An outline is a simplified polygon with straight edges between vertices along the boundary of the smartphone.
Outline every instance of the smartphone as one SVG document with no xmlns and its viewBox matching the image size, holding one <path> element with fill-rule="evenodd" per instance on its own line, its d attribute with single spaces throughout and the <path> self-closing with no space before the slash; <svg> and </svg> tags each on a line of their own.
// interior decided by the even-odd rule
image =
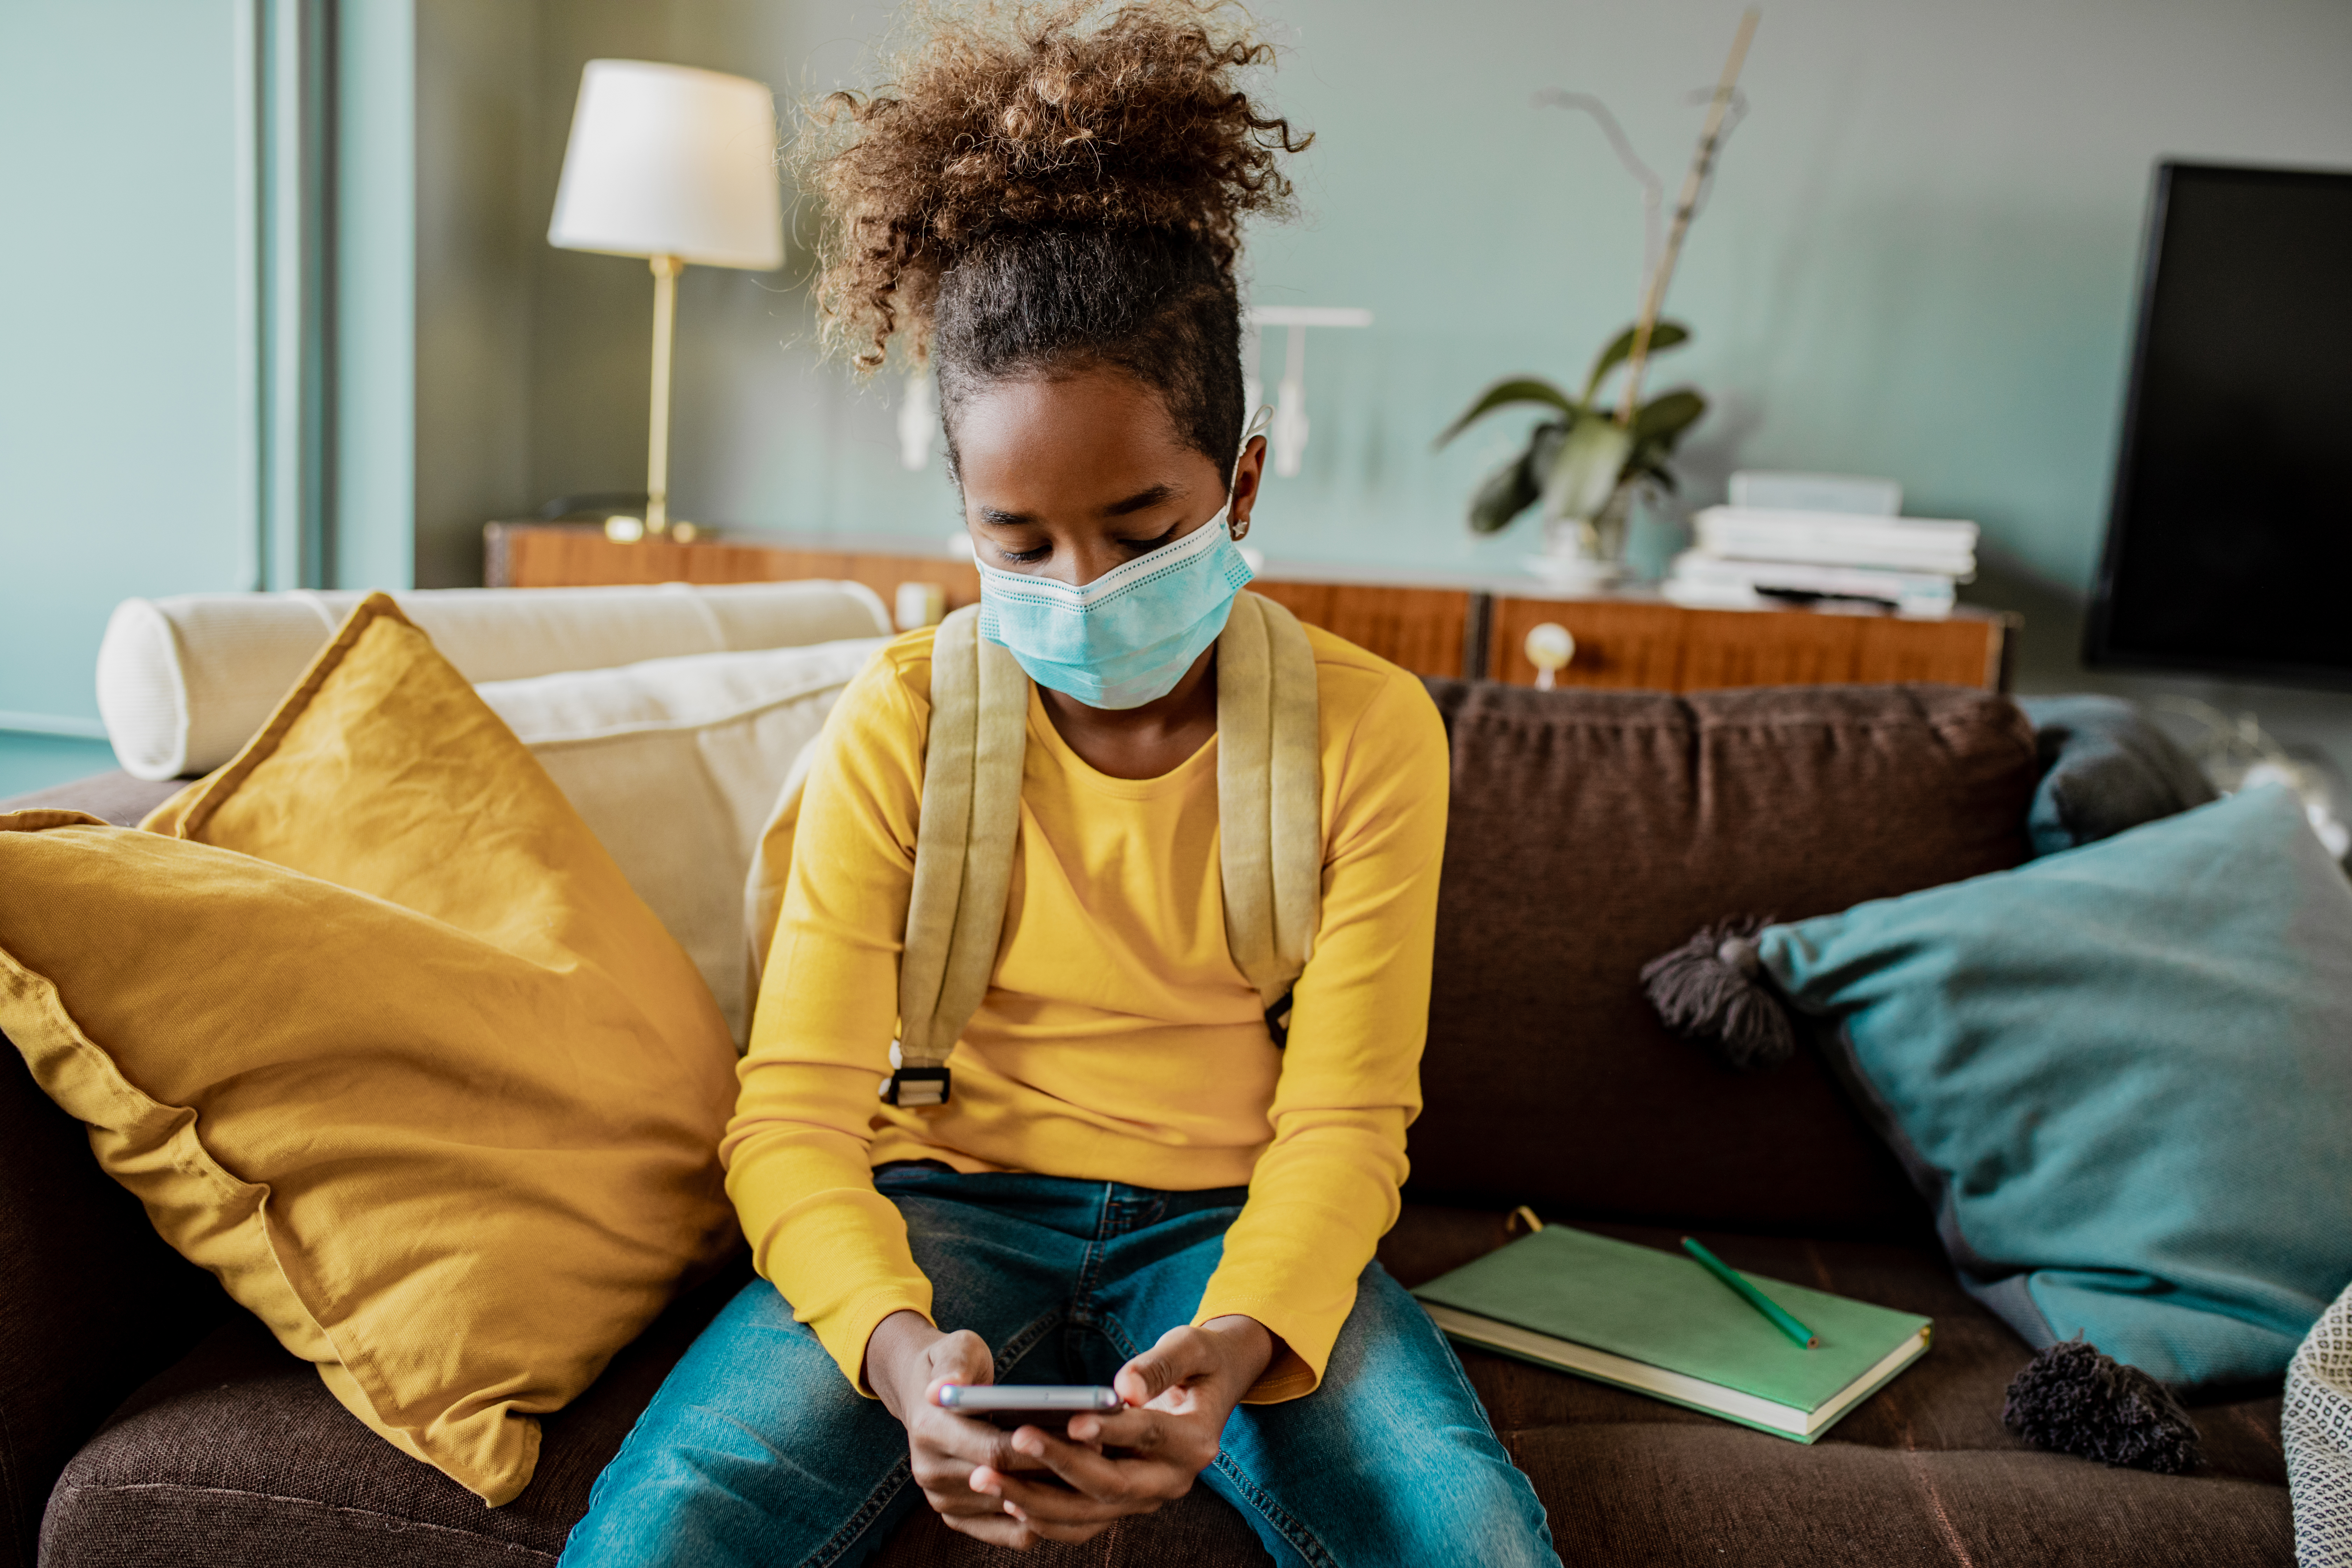
<svg viewBox="0 0 2352 1568">
<path fill-rule="evenodd" d="M 939 1402 L 942 1408 L 1000 1425 L 1060 1426 L 1075 1415 L 1088 1412 L 1107 1414 L 1124 1409 L 1124 1403 L 1114 1390 L 1105 1385 L 951 1385 L 940 1391 Z"/>
</svg>

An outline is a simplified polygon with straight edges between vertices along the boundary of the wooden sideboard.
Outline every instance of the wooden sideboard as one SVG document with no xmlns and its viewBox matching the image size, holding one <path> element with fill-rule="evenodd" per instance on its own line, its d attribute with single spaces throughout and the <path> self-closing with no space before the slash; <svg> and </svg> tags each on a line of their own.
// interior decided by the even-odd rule
<svg viewBox="0 0 2352 1568">
<path fill-rule="evenodd" d="M 1528 631 L 1547 621 L 1564 626 L 1575 638 L 1576 654 L 1558 683 L 1601 688 L 1684 690 L 1763 685 L 1934 681 L 2007 690 L 2018 616 L 1964 606 L 1947 620 L 1919 620 L 1794 608 L 1756 611 L 1691 609 L 1643 596 L 1578 597 L 1548 595 L 1531 584 L 1496 580 L 1427 584 L 1333 580 L 1312 567 L 1275 563 L 1251 586 L 1302 617 L 1419 674 L 1476 675 L 1531 686 L 1538 674 L 1524 654 Z M 492 586 L 543 587 L 678 582 L 708 584 L 824 578 L 862 582 L 892 605 L 899 584 L 938 583 L 950 609 L 977 601 L 980 579 L 971 563 L 940 552 L 723 538 L 684 544 L 664 540 L 616 543 L 593 526 L 493 522 L 486 531 L 486 578 Z"/>
</svg>

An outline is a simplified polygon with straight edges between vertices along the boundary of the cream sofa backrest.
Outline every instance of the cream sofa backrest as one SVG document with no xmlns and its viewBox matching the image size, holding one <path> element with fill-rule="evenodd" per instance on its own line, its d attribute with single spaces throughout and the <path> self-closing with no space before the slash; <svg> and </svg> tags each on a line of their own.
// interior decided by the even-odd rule
<svg viewBox="0 0 2352 1568">
<path fill-rule="evenodd" d="M 751 1000 L 745 964 L 745 889 L 756 843 L 796 756 L 817 735 L 841 691 L 887 639 L 871 637 L 801 647 L 667 658 L 626 666 L 481 684 L 477 690 L 537 756 L 642 897 L 698 964 L 740 1047 L 747 1039 Z"/>
<path fill-rule="evenodd" d="M 741 1045 L 748 1030 L 743 896 L 754 843 L 795 756 L 818 732 L 839 693 L 892 630 L 879 596 L 855 582 L 809 581 L 736 585 L 419 591 L 393 596 L 545 766 L 653 910 L 696 962 Z M 363 594 L 299 592 L 126 600 L 110 619 L 97 666 L 100 706 L 121 765 L 137 777 L 158 780 L 207 772 L 226 763 L 256 732 Z"/>
<path fill-rule="evenodd" d="M 890 621 L 877 595 L 855 582 L 809 581 L 698 587 L 683 584 L 557 589 L 424 590 L 394 595 L 403 610 L 470 681 L 497 682 L 684 656 L 792 647 L 889 634 Z M 302 591 L 280 594 L 204 595 L 125 601 L 113 614 L 100 647 L 97 673 L 99 707 L 121 766 L 136 777 L 156 780 L 202 773 L 226 763 L 262 723 L 363 594 Z"/>
</svg>

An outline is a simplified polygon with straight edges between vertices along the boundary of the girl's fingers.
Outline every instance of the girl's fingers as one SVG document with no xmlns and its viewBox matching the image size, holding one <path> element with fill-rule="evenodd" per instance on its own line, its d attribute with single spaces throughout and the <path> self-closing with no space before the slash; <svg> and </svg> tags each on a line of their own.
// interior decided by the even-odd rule
<svg viewBox="0 0 2352 1568">
<path fill-rule="evenodd" d="M 1193 1413 L 1150 1409 L 1132 1409 L 1109 1415 L 1082 1417 L 1092 1426 L 1072 1425 L 1072 1436 L 1083 1438 L 1087 1447 L 1118 1450 L 1122 1459 L 1131 1457 L 1155 1460 L 1189 1478 L 1214 1461 L 1218 1448 L 1218 1431 L 1205 1416 Z"/>
<path fill-rule="evenodd" d="M 1155 1510 L 1162 1502 L 1188 1492 L 1200 1469 L 1215 1453 L 1213 1435 L 1204 1452 L 1179 1413 L 1139 1407 L 1218 1369 L 1217 1344 L 1198 1330 L 1180 1327 L 1121 1368 L 1114 1383 L 1131 1406 L 1114 1415 L 1082 1415 L 1061 1434 L 1030 1425 L 1010 1432 L 940 1408 L 940 1392 L 950 1384 L 985 1384 L 992 1375 L 985 1347 L 974 1334 L 950 1336 L 933 1348 L 933 1368 L 940 1373 L 925 1389 L 925 1407 L 909 1425 L 917 1479 L 934 1510 L 961 1532 L 990 1543 L 1024 1549 L 1041 1540 L 1072 1542 L 1087 1541 L 1119 1517 Z M 1124 1451 L 1116 1460 L 1099 1451 L 1104 1444 Z M 955 1374 L 967 1349 L 975 1363 Z M 1167 1402 L 1184 1405 L 1191 1397 L 1179 1392 Z M 1042 1479 L 1049 1471 L 1062 1486 Z"/>
<path fill-rule="evenodd" d="M 1129 1360 L 1115 1375 L 1112 1386 L 1131 1405 L 1146 1405 L 1170 1388 L 1217 1370 L 1216 1346 L 1198 1328 L 1180 1327 L 1170 1331 L 1150 1350 Z"/>
<path fill-rule="evenodd" d="M 952 1384 L 985 1387 L 993 1384 L 993 1356 L 983 1339 L 966 1329 L 949 1333 L 933 1342 L 924 1353 L 933 1374 L 925 1390 L 925 1403 L 936 1405 L 940 1388 Z"/>
<path fill-rule="evenodd" d="M 977 1378 L 954 1373 L 935 1376 L 927 1384 L 923 1396 L 923 1403 L 930 1407 L 942 1408 L 940 1398 L 944 1389 L 960 1386 L 987 1386 L 987 1381 L 984 1377 Z"/>
<path fill-rule="evenodd" d="M 926 1461 L 959 1465 L 965 1473 L 972 1467 L 985 1465 L 1003 1470 L 1036 1470 L 1044 1468 L 1044 1460 L 1013 1446 L 1016 1434 L 982 1422 L 940 1411 L 931 1411 L 919 1420 L 912 1430 L 917 1466 L 924 1467 Z"/>
<path fill-rule="evenodd" d="M 924 1494 L 927 1501 L 936 1513 L 962 1517 L 1008 1517 L 1003 1500 L 992 1495 L 972 1492 L 960 1481 L 954 1488 L 924 1488 Z"/>
<path fill-rule="evenodd" d="M 950 1528 L 979 1541 L 1020 1551 L 1026 1551 L 1039 1538 L 1030 1524 L 1000 1512 L 993 1516 L 944 1513 L 940 1516 Z"/>
<path fill-rule="evenodd" d="M 1111 1415 L 1087 1414 L 1071 1422 L 1069 1436 L 1091 1446 L 1119 1448 L 1144 1455 L 1157 1454 L 1168 1446 L 1170 1431 L 1165 1412 L 1132 1407 Z"/>
<path fill-rule="evenodd" d="M 927 1384 L 923 1398 L 926 1405 L 939 1406 L 940 1391 L 951 1386 L 989 1386 L 992 1381 L 992 1368 L 983 1349 L 976 1357 L 976 1364 L 950 1364 L 940 1369 Z"/>
<path fill-rule="evenodd" d="M 1090 1447 L 1045 1437 L 1034 1452 L 1034 1460 L 1078 1492 L 1097 1500 L 1128 1505 L 1152 1504 L 1187 1492 L 1198 1467 L 1190 1471 L 1160 1459 L 1145 1457 L 1110 1458 Z"/>
<path fill-rule="evenodd" d="M 1108 1524 L 1127 1515 L 1157 1510 L 1165 1499 L 1146 1486 L 1117 1497 L 1099 1497 L 1038 1481 L 983 1470 L 974 1472 L 974 1489 L 996 1497 L 1034 1525 Z M 1165 1480 L 1164 1476 L 1139 1479 Z"/>
<path fill-rule="evenodd" d="M 1013 1516 L 1031 1521 L 1060 1523 L 1108 1522 L 1138 1510 L 1117 1502 L 1094 1498 L 1066 1489 L 984 1469 L 974 1471 L 972 1481 L 973 1489 L 997 1500 L 1001 1509 Z"/>
</svg>

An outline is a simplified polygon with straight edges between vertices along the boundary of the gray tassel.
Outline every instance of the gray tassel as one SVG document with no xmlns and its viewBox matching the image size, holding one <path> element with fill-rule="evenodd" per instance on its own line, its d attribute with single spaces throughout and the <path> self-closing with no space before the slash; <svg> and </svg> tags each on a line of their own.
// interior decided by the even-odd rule
<svg viewBox="0 0 2352 1568">
<path fill-rule="evenodd" d="M 2078 1337 L 2046 1347 L 2019 1373 L 2008 1388 L 2002 1423 L 2033 1446 L 2118 1466 L 2176 1475 L 2192 1472 L 2205 1464 L 2200 1434 L 2171 1390 L 2139 1369 L 2115 1361 Z"/>
<path fill-rule="evenodd" d="M 1795 1054 L 1795 1031 L 1782 1003 L 1764 974 L 1755 937 L 1770 921 L 1769 916 L 1728 920 L 1701 930 L 1681 947 L 1645 964 L 1640 973 L 1647 997 L 1666 1028 L 1676 1037 L 1706 1046 L 1726 1065 L 1742 1072 L 1777 1066 Z"/>
</svg>

